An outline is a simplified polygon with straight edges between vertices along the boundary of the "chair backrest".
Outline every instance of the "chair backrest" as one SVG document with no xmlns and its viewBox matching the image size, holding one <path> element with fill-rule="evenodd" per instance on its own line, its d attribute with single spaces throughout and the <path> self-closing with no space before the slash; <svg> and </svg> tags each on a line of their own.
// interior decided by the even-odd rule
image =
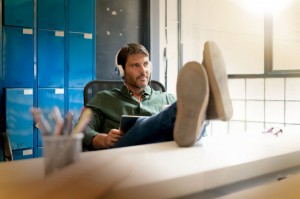
<svg viewBox="0 0 300 199">
<path fill-rule="evenodd" d="M 114 88 L 118 88 L 120 89 L 124 83 L 123 81 L 119 80 L 92 80 L 85 85 L 84 90 L 84 105 L 86 105 L 92 98 L 97 92 L 105 90 L 110 90 Z M 164 86 L 159 82 L 155 80 L 151 80 L 151 84 L 150 82 L 151 87 L 155 90 L 164 92 L 166 91 Z"/>
</svg>

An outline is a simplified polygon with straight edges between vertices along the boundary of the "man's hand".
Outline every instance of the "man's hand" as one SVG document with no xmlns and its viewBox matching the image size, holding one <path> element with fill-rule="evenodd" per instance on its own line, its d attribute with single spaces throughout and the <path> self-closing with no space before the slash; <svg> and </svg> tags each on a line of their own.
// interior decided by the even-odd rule
<svg viewBox="0 0 300 199">
<path fill-rule="evenodd" d="M 108 148 L 113 146 L 123 135 L 123 134 L 120 130 L 116 129 L 111 129 L 109 133 L 107 134 L 106 138 L 105 143 Z"/>
<path fill-rule="evenodd" d="M 109 133 L 108 134 L 100 133 L 98 135 L 93 138 L 92 143 L 93 147 L 97 149 L 102 148 L 109 148 L 113 146 L 123 135 L 123 134 L 120 130 L 116 129 L 111 129 Z"/>
</svg>

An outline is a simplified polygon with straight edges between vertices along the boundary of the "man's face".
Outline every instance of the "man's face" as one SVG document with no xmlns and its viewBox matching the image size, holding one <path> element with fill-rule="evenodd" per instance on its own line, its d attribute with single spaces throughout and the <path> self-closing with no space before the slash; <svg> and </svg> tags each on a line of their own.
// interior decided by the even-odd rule
<svg viewBox="0 0 300 199">
<path fill-rule="evenodd" d="M 126 84 L 126 85 L 138 88 L 145 88 L 148 84 L 151 73 L 151 64 L 149 60 L 149 57 L 143 54 L 135 54 L 133 55 L 129 55 L 125 66 L 124 75 L 124 80 Z"/>
</svg>

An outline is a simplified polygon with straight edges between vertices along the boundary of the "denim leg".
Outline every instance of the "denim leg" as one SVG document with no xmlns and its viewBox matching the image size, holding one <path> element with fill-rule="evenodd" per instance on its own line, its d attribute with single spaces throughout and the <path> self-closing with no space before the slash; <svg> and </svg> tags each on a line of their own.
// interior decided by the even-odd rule
<svg viewBox="0 0 300 199">
<path fill-rule="evenodd" d="M 202 122 L 202 127 L 200 131 L 201 131 L 201 132 L 197 140 L 198 141 L 203 137 L 207 136 L 206 127 L 208 126 L 209 122 L 210 121 L 206 121 Z"/>
<path fill-rule="evenodd" d="M 113 147 L 114 148 L 145 144 L 161 142 L 173 140 L 173 132 L 176 115 L 177 108 L 177 104 L 176 102 L 161 112 L 155 115 L 148 117 L 142 117 L 138 119 L 132 127 Z"/>
</svg>

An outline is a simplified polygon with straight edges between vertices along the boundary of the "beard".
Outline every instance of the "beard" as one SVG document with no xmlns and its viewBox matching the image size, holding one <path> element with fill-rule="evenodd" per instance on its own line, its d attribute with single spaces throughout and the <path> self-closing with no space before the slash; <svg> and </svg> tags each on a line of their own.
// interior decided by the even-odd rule
<svg viewBox="0 0 300 199">
<path fill-rule="evenodd" d="M 149 82 L 149 76 L 145 75 L 140 75 L 137 77 L 131 77 L 127 75 L 125 75 L 124 78 L 124 80 L 126 84 L 136 88 L 146 88 Z"/>
</svg>

